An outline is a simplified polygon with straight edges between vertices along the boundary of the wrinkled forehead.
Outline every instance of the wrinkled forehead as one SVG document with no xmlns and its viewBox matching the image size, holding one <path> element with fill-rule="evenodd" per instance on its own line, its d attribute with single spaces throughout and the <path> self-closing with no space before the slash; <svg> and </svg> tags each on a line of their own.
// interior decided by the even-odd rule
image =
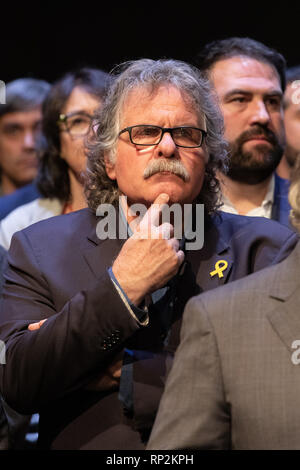
<svg viewBox="0 0 300 470">
<path fill-rule="evenodd" d="M 124 96 L 120 111 L 119 119 L 120 125 L 122 125 L 127 116 L 136 112 L 145 113 L 150 109 L 155 99 L 158 98 L 163 107 L 167 102 L 170 109 L 178 110 L 183 104 L 188 113 L 193 113 L 195 116 L 201 129 L 206 130 L 206 120 L 204 112 L 201 109 L 199 105 L 189 93 L 171 84 L 150 84 L 145 85 L 139 85 L 132 89 Z"/>
</svg>

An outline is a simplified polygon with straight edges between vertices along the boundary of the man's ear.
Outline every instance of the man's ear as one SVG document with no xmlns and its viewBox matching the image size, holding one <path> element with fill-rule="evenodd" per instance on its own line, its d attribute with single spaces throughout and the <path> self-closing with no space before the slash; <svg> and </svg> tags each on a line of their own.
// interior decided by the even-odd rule
<svg viewBox="0 0 300 470">
<path fill-rule="evenodd" d="M 104 159 L 106 172 L 109 178 L 113 180 L 116 180 L 116 177 L 115 166 L 110 160 L 108 156 L 109 155 L 105 155 Z"/>
</svg>

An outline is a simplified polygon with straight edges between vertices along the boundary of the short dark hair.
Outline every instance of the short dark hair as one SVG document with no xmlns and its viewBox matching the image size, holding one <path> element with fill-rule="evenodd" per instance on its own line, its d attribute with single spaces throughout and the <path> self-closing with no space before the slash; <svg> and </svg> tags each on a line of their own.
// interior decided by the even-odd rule
<svg viewBox="0 0 300 470">
<path fill-rule="evenodd" d="M 57 198 L 64 202 L 68 200 L 70 195 L 70 186 L 67 163 L 60 156 L 60 138 L 59 127 L 57 123 L 63 108 L 74 88 L 79 87 L 91 94 L 100 99 L 104 99 L 108 86 L 112 79 L 109 74 L 101 70 L 92 68 L 84 67 L 68 73 L 54 83 L 43 105 L 43 116 L 42 129 L 43 139 L 40 157 L 40 165 L 37 180 L 37 185 L 42 196 L 49 198 Z"/>
<path fill-rule="evenodd" d="M 286 78 L 287 84 L 289 84 L 294 81 L 296 80 L 300 80 L 300 65 L 299 65 L 288 68 L 286 71 Z"/>
<path fill-rule="evenodd" d="M 31 78 L 20 78 L 6 84 L 6 103 L 0 105 L 0 117 L 8 113 L 15 112 L 29 111 L 39 106 L 41 106 L 51 87 L 51 86 L 47 81 Z"/>
<path fill-rule="evenodd" d="M 284 91 L 286 86 L 286 78 L 285 74 L 286 70 L 286 62 L 284 57 L 274 49 L 270 48 L 262 43 L 253 39 L 246 37 L 232 37 L 226 39 L 216 40 L 205 45 L 201 51 L 195 56 L 195 63 L 202 71 L 207 73 L 215 63 L 221 60 L 238 56 L 246 56 L 268 64 L 274 67 L 278 74 L 280 79 L 282 91 Z"/>
</svg>

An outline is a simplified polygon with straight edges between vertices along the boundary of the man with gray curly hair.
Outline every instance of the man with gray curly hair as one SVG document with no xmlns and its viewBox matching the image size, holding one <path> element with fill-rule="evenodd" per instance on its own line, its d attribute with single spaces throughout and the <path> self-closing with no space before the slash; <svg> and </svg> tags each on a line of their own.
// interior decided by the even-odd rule
<svg viewBox="0 0 300 470">
<path fill-rule="evenodd" d="M 288 229 L 272 221 L 217 213 L 219 184 L 215 172 L 226 165 L 226 150 L 222 134 L 223 122 L 208 83 L 195 68 L 181 61 L 142 59 L 125 64 L 118 70 L 102 108 L 94 119 L 89 145 L 86 191 L 89 208 L 38 223 L 14 235 L 9 254 L 9 266 L 5 274 L 4 299 L 0 313 L 0 338 L 6 345 L 6 364 L 0 368 L 0 388 L 7 403 L 22 413 L 40 412 L 39 448 L 58 449 L 143 449 L 149 437 L 168 370 L 179 341 L 182 312 L 189 297 L 241 277 L 284 259 L 295 245 L 298 237 Z M 173 207 L 169 220 L 164 219 L 164 210 Z"/>
</svg>

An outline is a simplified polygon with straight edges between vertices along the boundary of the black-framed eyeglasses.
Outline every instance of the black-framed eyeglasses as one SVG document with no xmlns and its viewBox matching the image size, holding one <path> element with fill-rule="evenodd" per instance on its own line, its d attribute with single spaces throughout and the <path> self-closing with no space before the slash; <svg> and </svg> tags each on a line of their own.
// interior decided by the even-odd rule
<svg viewBox="0 0 300 470">
<path fill-rule="evenodd" d="M 207 132 L 199 128 L 187 126 L 183 126 L 171 128 L 166 128 L 154 125 L 136 125 L 125 128 L 119 132 L 119 136 L 123 133 L 128 132 L 132 144 L 143 146 L 150 146 L 159 144 L 166 132 L 170 133 L 174 142 L 177 147 L 190 148 L 200 148 L 207 133 Z"/>
<path fill-rule="evenodd" d="M 90 129 L 93 116 L 83 111 L 81 112 L 74 112 L 66 114 L 60 114 L 58 121 L 58 125 L 62 123 L 65 125 L 65 129 L 60 129 L 67 131 L 71 136 L 78 137 L 87 135 Z"/>
</svg>

